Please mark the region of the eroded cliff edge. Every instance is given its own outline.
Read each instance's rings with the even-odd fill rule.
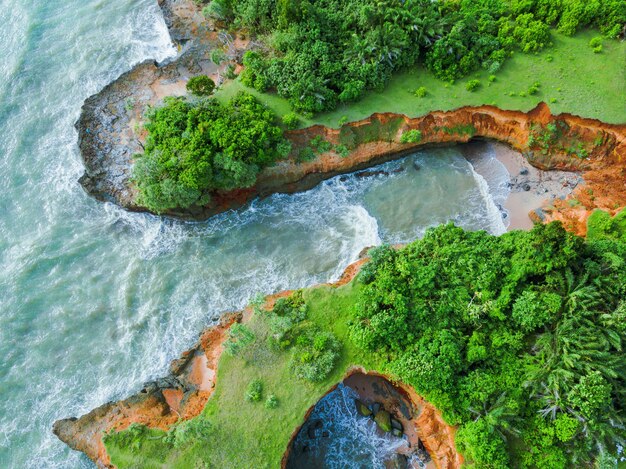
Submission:
[[[65,418],[54,423],[53,432],[65,443],[73,449],[83,452],[100,468],[113,468],[103,440],[104,434],[112,430],[119,431],[127,428],[134,423],[143,424],[151,428],[166,430],[178,421],[192,418],[201,412],[215,388],[217,367],[229,327],[236,322],[246,322],[254,311],[249,307],[242,311],[223,315],[218,324],[205,329],[196,345],[172,362],[169,376],[145,384],[138,393],[124,400],[107,403],[78,418]],[[439,469],[455,469],[461,466],[462,460],[454,445],[454,428],[446,424],[437,409],[420,397],[408,386],[398,383],[394,383],[409,396],[416,409],[420,409],[413,421],[419,428],[420,438]],[[353,279],[367,259],[363,258],[346,268],[342,277],[336,282],[328,285],[336,287],[344,285]],[[270,309],[277,299],[289,295],[292,291],[285,291],[266,297],[264,307]],[[358,371],[382,375],[358,367],[347,370],[345,378]],[[312,407],[301,418],[305,422]],[[289,445],[282,463],[286,462]],[[299,431],[295,428],[292,437]]]

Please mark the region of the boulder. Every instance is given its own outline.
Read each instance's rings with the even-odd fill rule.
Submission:
[[[403,431],[395,428],[392,429],[392,434],[397,437],[400,438],[403,436]]]
[[[389,433],[392,429],[391,422],[391,417],[388,411],[383,410],[379,410],[375,415],[374,419],[378,427],[382,430]]]
[[[372,407],[372,411],[374,415],[375,414],[378,413],[378,412],[381,408],[381,404],[379,403],[374,403]]]
[[[408,459],[404,454],[394,453],[390,458],[386,460],[384,464],[386,469],[408,469],[409,467]]]
[[[372,412],[364,403],[357,399],[355,399],[355,403],[357,411],[360,415],[365,416],[369,416],[373,413]]]
[[[402,433],[403,429],[403,426],[401,422],[394,418],[391,418],[391,424],[392,428],[400,430]]]

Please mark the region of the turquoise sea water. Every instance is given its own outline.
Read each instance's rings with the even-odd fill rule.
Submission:
[[[364,247],[379,243],[409,241],[432,225],[451,220],[469,228],[502,232],[505,228],[495,203],[502,200],[505,174],[488,152],[480,158],[492,176],[485,182],[455,148],[425,152],[385,166],[387,170],[405,169],[388,177],[337,177],[304,194],[273,196],[242,211],[224,214],[204,223],[183,223],[130,212],[90,199],[76,182],[82,171],[74,127],[83,100],[139,61],[149,58],[161,60],[174,53],[155,0],[48,0],[0,0],[0,45],[0,183],[0,468],[74,468],[94,466],[83,456],[66,448],[50,431],[55,419],[80,415],[109,400],[118,399],[138,390],[143,382],[165,374],[170,360],[194,343],[200,331],[222,312],[240,308],[255,294],[300,287],[336,278]]]

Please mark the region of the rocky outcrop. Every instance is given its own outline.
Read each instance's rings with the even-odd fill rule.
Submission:
[[[365,119],[334,129],[318,125],[285,133],[295,148],[290,158],[262,171],[254,187],[213,194],[211,205],[170,212],[165,215],[187,219],[205,219],[227,210],[242,207],[253,199],[279,192],[289,193],[310,189],[324,179],[369,167],[401,156],[420,147],[465,142],[473,138],[486,138],[500,141],[524,153],[531,164],[541,169],[558,169],[583,172],[586,185],[567,201],[556,202],[534,216],[546,220],[561,219],[568,228],[582,234],[587,214],[596,207],[613,212],[626,204],[626,125],[613,125],[568,114],[552,115],[546,103],[541,103],[529,112],[502,110],[492,106],[463,107],[452,111],[434,111],[417,118],[388,113],[377,113]],[[170,35],[179,48],[177,57],[162,64],[149,61],[139,64],[86,101],[76,124],[79,146],[86,170],[80,181],[86,191],[100,200],[113,202],[129,210],[144,211],[136,202],[137,194],[131,180],[133,156],[142,151],[146,135],[142,128],[144,112],[167,96],[184,94],[187,78],[201,73],[209,75],[220,84],[226,66],[238,64],[245,50],[261,46],[220,29],[204,18],[198,5],[192,0],[159,0]],[[336,145],[343,145],[350,151],[346,158],[331,150],[308,162],[296,162],[298,153],[317,135]],[[559,138],[546,143],[534,137],[550,125],[558,126]],[[210,61],[210,52],[216,48],[224,49],[228,58],[219,68]],[[418,129],[422,139],[415,143],[401,143],[402,133]]]
[[[359,414],[374,419],[381,430],[388,432],[399,427],[403,433],[403,437],[408,443],[407,447],[400,450],[405,457],[415,452],[425,451],[438,469],[459,469],[463,463],[463,457],[457,452],[454,440],[455,428],[446,424],[438,410],[420,396],[408,385],[394,381],[388,376],[372,371],[368,371],[360,367],[352,367],[341,381],[347,386],[351,387],[359,396],[359,400],[356,404]],[[281,468],[286,469],[298,466],[299,457],[304,453],[298,453],[299,449],[293,447],[302,428],[309,430],[311,426],[310,418],[316,405],[308,409],[303,418],[303,424],[294,431],[281,462]],[[336,385],[328,390],[320,399],[336,389]],[[365,408],[369,411],[369,415],[364,415]],[[371,403],[368,407],[365,402]]]
[[[171,363],[169,376],[146,383],[138,393],[124,400],[107,403],[78,418],[73,417],[60,420],[54,423],[53,430],[54,434],[71,448],[84,453],[100,468],[113,468],[103,441],[104,434],[112,430],[119,431],[127,428],[134,423],[142,424],[152,428],[167,430],[176,422],[194,417],[201,412],[215,387],[218,362],[223,350],[223,343],[227,339],[230,326],[236,322],[245,322],[254,311],[249,307],[242,311],[223,315],[220,319],[219,323],[206,329],[202,334],[197,344]],[[367,259],[364,257],[348,266],[339,280],[326,285],[337,287],[350,282]],[[265,308],[271,309],[278,298],[291,295],[293,291],[283,291],[265,298]]]
[[[57,421],[53,427],[54,434],[73,449],[83,452],[101,468],[113,468],[103,442],[103,435],[111,430],[120,431],[135,423],[165,430],[178,421],[191,418],[199,414],[204,407],[216,384],[216,373],[218,361],[222,351],[222,344],[226,340],[229,327],[235,322],[241,320],[241,313],[224,315],[218,324],[205,330],[197,344],[171,363],[170,376],[145,383],[139,393],[121,401],[107,403],[78,418],[70,418]]]
[[[218,32],[212,23],[204,18],[198,5],[192,0],[158,0],[171,38],[178,48],[178,56],[159,64],[151,60],[138,64],[84,102],[79,119],[75,124],[78,134],[78,143],[85,167],[85,172],[79,181],[87,192],[100,200],[116,203],[130,210],[143,210],[134,203],[136,195],[130,182],[133,155],[142,152],[145,135],[141,124],[144,112],[167,96],[178,96],[186,93],[185,85],[189,77],[201,74],[210,75],[218,84],[222,79],[222,73],[229,64],[237,63],[246,49],[250,46],[249,42],[238,39],[225,32]],[[224,50],[227,58],[219,67],[210,61],[210,52],[216,48]]]

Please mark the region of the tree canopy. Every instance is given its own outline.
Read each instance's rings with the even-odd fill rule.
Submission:
[[[582,27],[597,27],[609,38],[621,34],[626,20],[626,6],[622,0],[446,0],[442,1],[420,0],[246,0],[213,0],[205,12],[239,27],[248,28],[263,37],[268,49],[263,51],[250,51],[245,55],[242,82],[261,91],[272,89],[288,99],[295,110],[312,113],[333,109],[340,103],[358,99],[367,89],[381,89],[395,71],[422,63],[438,77],[447,80],[458,79],[481,67],[496,72],[515,48],[529,53],[550,45],[550,26],[566,34],[573,34]]]
[[[133,178],[139,192],[138,202],[151,210],[159,213],[174,209],[207,204],[212,192],[253,186],[259,170],[289,153],[289,144],[283,139],[281,130],[272,111],[260,103],[250,94],[241,92],[224,105],[211,98],[188,100],[181,98],[166,98],[162,106],[153,108],[148,112],[146,127],[148,134],[144,153],[137,156],[133,172]]]
[[[496,238],[484,232],[467,232],[450,224],[429,231],[424,238],[398,251],[385,247],[377,248],[359,277],[366,285],[357,306],[350,334],[357,345],[384,358],[388,370],[413,387],[441,410],[448,423],[461,425],[456,437],[457,445],[474,466],[487,468],[516,467],[566,468],[616,460],[617,447],[626,441],[626,362],[622,356],[626,333],[626,245],[621,240],[621,218],[609,224],[607,216],[596,215],[599,226],[589,226],[594,238],[586,241],[564,231],[560,224],[538,225],[530,232],[511,232]]]

